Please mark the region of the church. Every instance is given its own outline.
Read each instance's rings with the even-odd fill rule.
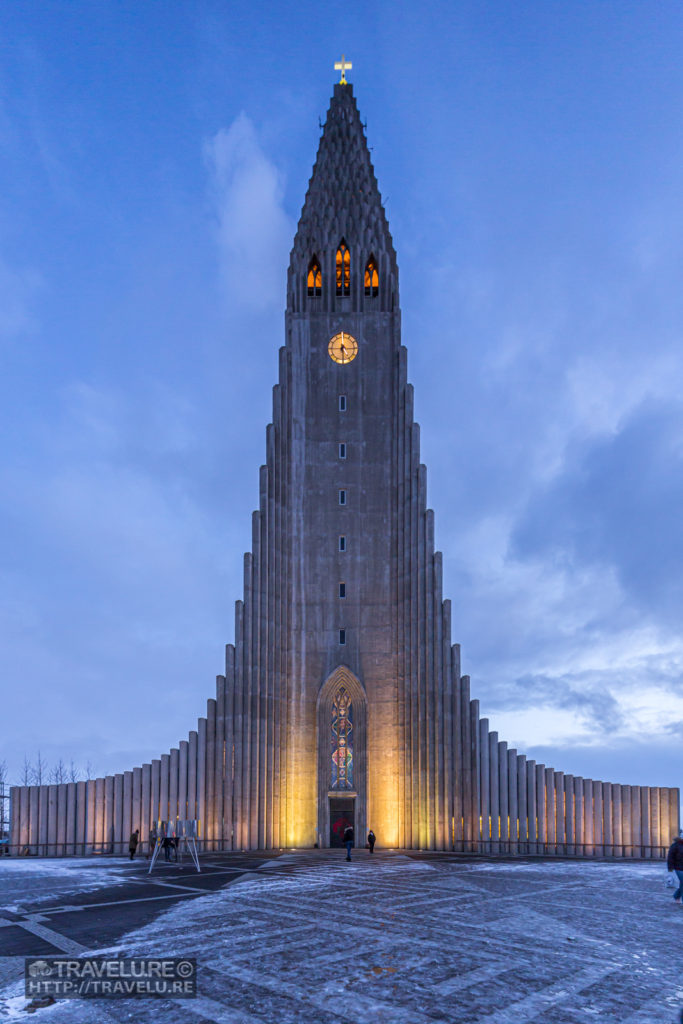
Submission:
[[[293,244],[287,278],[286,324],[260,482],[259,505],[252,518],[252,549],[244,556],[244,593],[236,603],[234,644],[226,645],[224,668],[203,717],[176,748],[126,772],[83,782],[12,788],[11,839],[13,850],[48,855],[124,852],[132,829],[146,842],[152,822],[197,819],[204,850],[269,849],[340,845],[344,826],[351,822],[360,838],[372,827],[380,847],[467,852],[588,856],[659,857],[679,827],[679,790],[623,785],[576,777],[526,758],[491,731],[461,669],[460,648],[451,640],[451,605],[442,592],[442,556],[434,547],[434,514],[426,505],[426,478],[401,332],[397,259],[357,105],[342,60]]]

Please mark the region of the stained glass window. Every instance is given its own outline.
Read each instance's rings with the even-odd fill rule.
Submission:
[[[349,693],[342,687],[338,692],[333,704],[331,736],[332,777],[331,790],[353,790],[353,708]]]

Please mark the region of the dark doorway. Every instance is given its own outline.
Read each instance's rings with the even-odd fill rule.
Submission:
[[[330,797],[330,847],[343,847],[343,836],[345,828],[350,825],[354,828],[355,805],[355,797]]]

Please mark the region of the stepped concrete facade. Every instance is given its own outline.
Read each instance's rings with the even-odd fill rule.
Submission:
[[[451,643],[451,605],[442,595],[442,557],[434,548],[434,514],[426,505],[426,479],[401,333],[396,256],[351,84],[336,84],[294,243],[288,272],[286,329],[260,481],[260,502],[252,520],[252,549],[244,558],[244,596],[236,603],[235,642],[226,646],[225,669],[196,729],[166,754],[132,770],[92,781],[12,789],[12,848],[54,855],[125,851],[130,831],[139,827],[143,844],[155,820],[198,819],[205,848],[227,850],[336,845],[346,823],[354,824],[359,838],[372,826],[382,846],[468,852],[635,856],[659,856],[679,826],[678,789],[627,786],[574,777],[527,759],[491,732],[461,671],[459,646]]]

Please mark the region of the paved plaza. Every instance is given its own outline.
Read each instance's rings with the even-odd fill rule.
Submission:
[[[287,852],[279,856],[206,855],[199,876],[186,866],[162,865],[150,882],[144,864],[77,862],[70,879],[50,876],[50,862],[34,862],[0,877],[10,895],[0,928],[3,950],[17,955],[2,958],[0,1015],[6,1019],[86,1024],[138,1020],[176,1024],[252,1024],[308,1022],[315,1024],[431,1024],[436,1021],[470,1024],[678,1024],[683,998],[680,968],[683,909],[673,904],[663,864],[561,861],[484,861],[429,855],[358,851],[349,865],[338,851]],[[194,1000],[64,1001],[28,1016],[18,979],[23,969],[22,955],[77,954],[106,949],[121,955],[184,955],[198,958],[200,995]]]

